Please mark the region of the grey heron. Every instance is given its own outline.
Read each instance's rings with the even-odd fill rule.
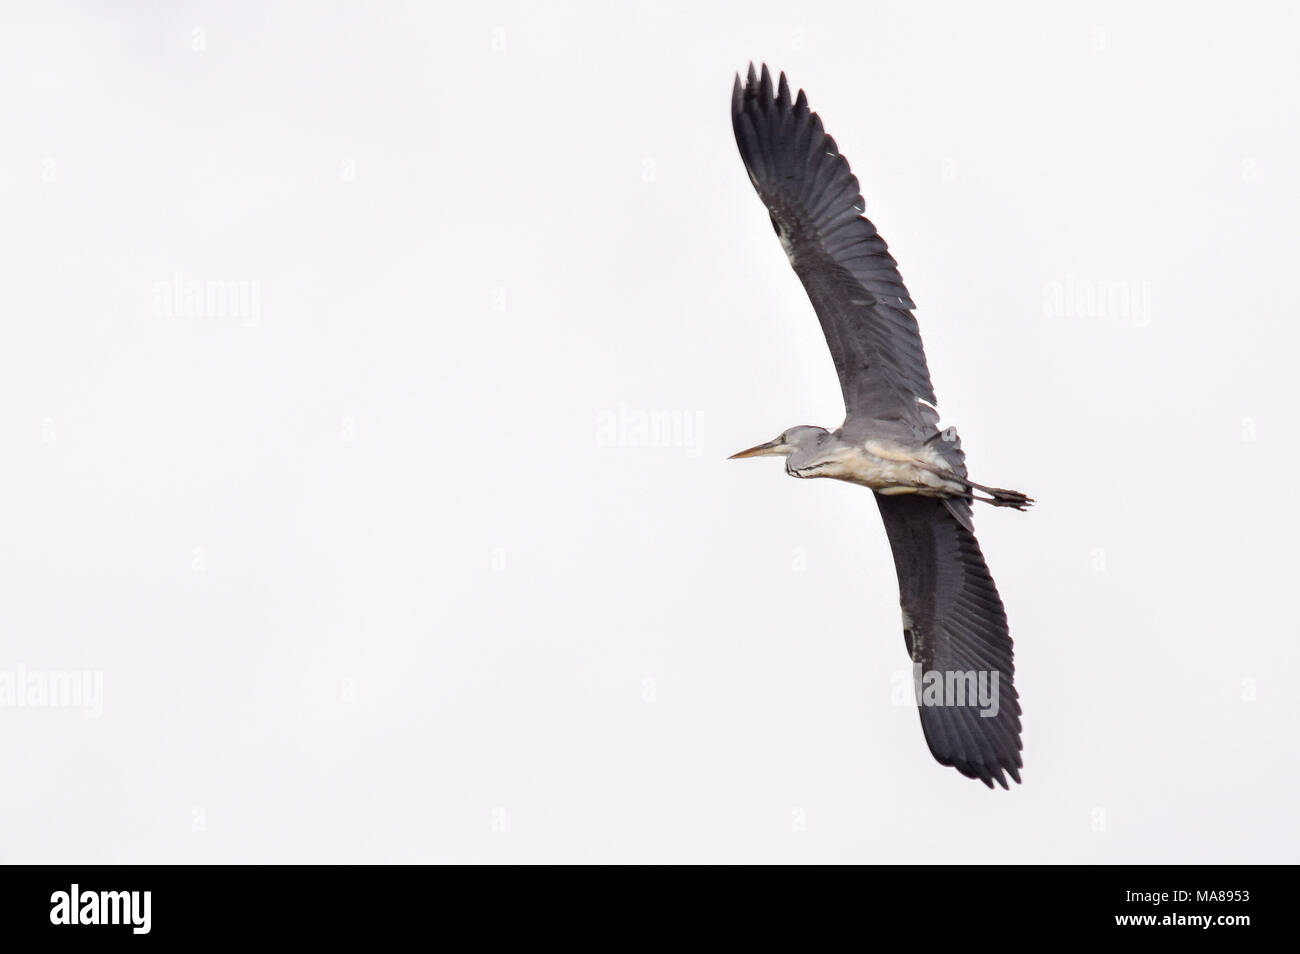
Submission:
[[[935,397],[911,299],[885,242],[867,217],[858,181],[801,89],[793,100],[784,72],[775,85],[765,64],[758,75],[751,63],[745,84],[737,74],[732,97],[733,128],[744,165],[796,274],[802,282],[820,322],[839,378],[847,415],[838,430],[800,425],[732,457],[785,456],[787,473],[798,478],[833,478],[871,488],[886,530],[898,577],[905,645],[913,663],[914,686],[924,736],[935,759],[966,776],[1008,788],[1004,774],[1020,782],[1020,708],[1014,684],[1013,646],[1003,605],[972,528],[972,502],[1024,509],[1034,501],[1019,492],[980,485],[969,479],[960,442],[954,429],[940,429]]]

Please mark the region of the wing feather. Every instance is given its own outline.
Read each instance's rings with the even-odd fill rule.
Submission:
[[[751,64],[745,84],[737,75],[732,104],[733,127],[744,164],[777,229],[817,313],[839,376],[846,406],[846,423],[858,420],[897,425],[911,436],[926,438],[937,428],[936,401],[917,324],[910,310],[915,307],[883,238],[867,218],[859,181],[815,112],[811,112],[802,89],[791,103],[789,83],[782,72],[773,91],[773,79],[765,64],[759,74]]]
[[[984,716],[978,699],[960,706],[948,698],[942,706],[917,704],[924,734],[935,760],[991,787],[995,781],[1007,788],[1006,775],[1018,782],[1021,765],[1020,708],[1014,684],[1013,648],[1004,608],[975,536],[938,499],[906,495],[876,497],[895,560],[905,621],[904,639],[913,661],[925,673],[986,673],[986,685],[992,686],[992,673],[997,673],[997,714]]]

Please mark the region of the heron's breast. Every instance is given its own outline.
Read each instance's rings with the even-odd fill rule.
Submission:
[[[944,496],[963,492],[962,486],[933,472],[931,468],[948,469],[942,458],[932,459],[932,450],[927,447],[913,449],[889,442],[868,440],[861,445],[851,445],[839,449],[832,460],[821,471],[823,475],[857,483],[884,493],[918,493]]]

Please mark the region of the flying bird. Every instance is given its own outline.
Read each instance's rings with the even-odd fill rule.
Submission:
[[[1019,783],[1021,712],[1014,684],[1013,648],[1004,607],[973,531],[971,506],[975,501],[1023,510],[1034,501],[1020,492],[985,486],[970,480],[955,429],[942,428],[911,298],[884,240],[867,218],[858,180],[801,90],[793,100],[783,72],[775,86],[765,64],[758,75],[751,63],[744,85],[737,74],[732,97],[732,122],[741,157],[783,247],[816,312],[837,371],[846,409],[845,422],[836,430],[804,425],[790,428],[772,440],[732,455],[735,459],[777,454],[786,458],[786,473],[799,478],[834,478],[872,489],[888,536],[898,578],[905,645],[913,663],[914,686],[924,736],[935,759],[965,776],[1007,788],[1006,775]]]

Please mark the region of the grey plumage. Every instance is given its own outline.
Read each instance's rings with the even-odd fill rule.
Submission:
[[[775,96],[766,66],[759,81],[751,64],[748,84],[742,87],[738,76],[733,91],[732,113],[737,142],[750,177],[765,205],[817,312],[839,376],[849,422],[897,427],[907,436],[925,438],[938,424],[938,414],[920,402],[936,403],[917,323],[910,310],[915,307],[883,238],[862,214],[866,210],[857,178],[801,92],[792,104],[784,73]]]
[[[875,495],[895,560],[902,606],[911,625],[904,628],[905,645],[914,663],[924,672],[985,672],[998,674],[998,704],[995,715],[985,716],[977,698],[964,704],[918,705],[924,736],[936,760],[991,785],[994,778],[1005,787],[1002,770],[1020,782],[1020,708],[1014,684],[1013,649],[1003,605],[974,534],[947,513],[941,501],[920,496]]]
[[[867,217],[858,181],[801,90],[793,100],[784,73],[775,86],[766,65],[758,74],[751,64],[745,84],[737,75],[732,98],[733,128],[744,165],[821,323],[841,384],[847,418],[837,431],[801,426],[735,456],[783,455],[793,477],[832,477],[866,486],[874,490],[897,569],[907,649],[918,671],[918,685],[934,686],[929,674],[947,675],[948,692],[934,705],[917,693],[923,733],[936,760],[992,787],[994,780],[1007,788],[1006,775],[1020,781],[1020,707],[1015,689],[1012,644],[1003,606],[973,532],[971,501],[1021,509],[1033,502],[1021,493],[978,485],[968,479],[964,454],[954,430],[940,431],[936,401],[911,297],[885,242]],[[997,701],[962,694],[968,673],[987,680]]]

